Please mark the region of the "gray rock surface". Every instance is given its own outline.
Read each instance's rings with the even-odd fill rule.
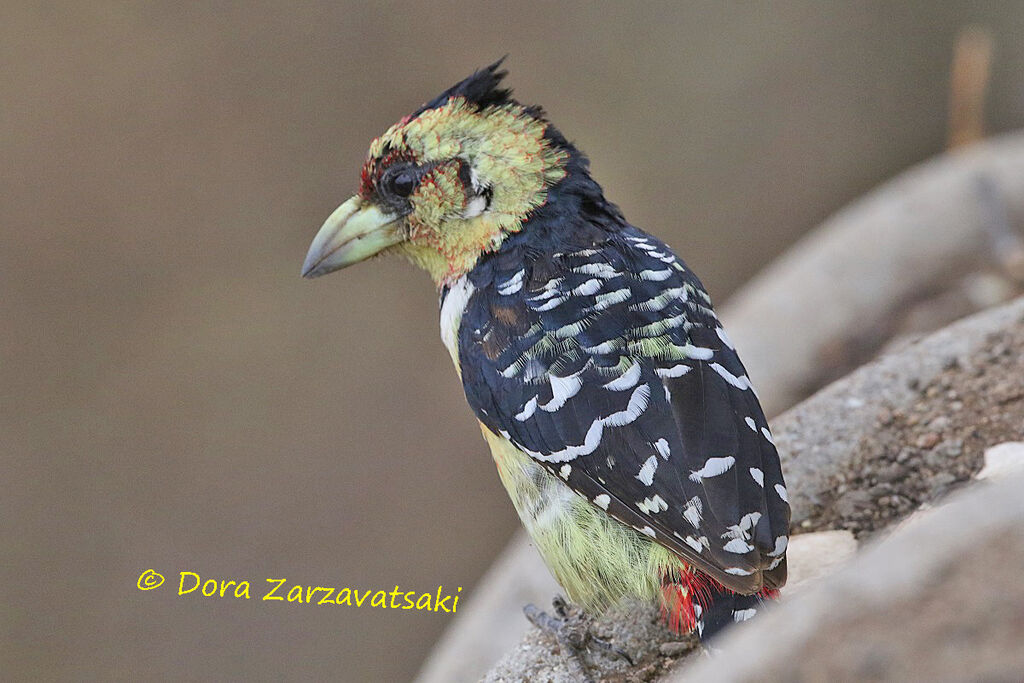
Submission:
[[[1024,301],[1023,297],[1007,305],[975,315],[923,339],[904,344],[820,392],[775,420],[775,437],[782,454],[793,511],[794,532],[821,528],[848,529],[867,537],[897,523],[920,505],[936,503],[952,484],[965,482],[983,468],[985,450],[990,446],[1024,437]],[[656,680],[676,663],[661,654],[660,645],[677,639],[656,623],[656,610],[644,609],[604,617],[597,629],[636,657],[639,666],[631,668],[620,662],[597,658],[593,664],[604,680]],[[534,630],[485,677],[490,681],[545,680],[572,680],[552,641]],[[934,454],[947,433],[971,433],[959,447],[938,451],[951,479],[942,488],[931,485],[931,472],[921,454]],[[959,408],[952,411],[947,388],[969,380],[976,389],[958,394]],[[906,453],[899,476],[886,482],[884,472]],[[805,557],[801,562],[827,563],[831,558]],[[907,501],[906,509],[887,503],[894,498]],[[862,488],[843,489],[842,481],[854,482]],[[920,430],[934,438],[921,439]]]
[[[1016,133],[937,157],[900,175],[835,214],[738,291],[720,313],[752,377],[756,379],[767,415],[776,414],[804,397],[808,390],[840,376],[870,358],[887,340],[905,330],[932,330],[1020,291],[1024,262],[1024,237],[1018,227],[1024,222],[1024,134]],[[1007,277],[986,277],[1000,271]]]
[[[1024,565],[1024,496],[1024,479],[1018,476],[992,484],[976,484],[943,505],[865,551],[845,568],[809,587],[806,591],[725,635],[720,642],[720,651],[710,658],[695,660],[671,677],[670,681],[832,681],[837,680],[1020,681],[1024,675],[1024,587],[1019,571]]]

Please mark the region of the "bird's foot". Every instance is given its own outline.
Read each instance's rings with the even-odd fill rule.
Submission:
[[[610,643],[591,634],[592,620],[579,608],[568,604],[562,597],[555,597],[552,602],[553,614],[548,613],[531,604],[526,605],[523,609],[525,615],[532,624],[555,638],[573,673],[580,680],[589,683],[594,679],[589,675],[584,655],[589,649],[593,648],[624,659],[632,665],[633,661],[627,654]]]

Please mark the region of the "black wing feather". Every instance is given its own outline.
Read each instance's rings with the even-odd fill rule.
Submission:
[[[663,243],[633,227],[596,234],[556,250],[524,249],[521,259],[487,258],[469,276],[475,288],[464,312],[459,333],[459,358],[466,395],[480,420],[495,433],[504,435],[576,491],[620,521],[653,538],[729,588],[746,593],[784,584],[789,511],[778,457],[758,401],[698,279]]]

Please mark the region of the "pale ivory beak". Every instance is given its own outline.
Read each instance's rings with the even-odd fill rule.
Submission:
[[[302,268],[302,276],[308,278],[317,277],[364,260],[404,240],[399,216],[384,213],[374,204],[355,196],[342,204],[329,216],[312,241]]]

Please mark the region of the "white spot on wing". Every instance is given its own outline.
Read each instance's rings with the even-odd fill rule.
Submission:
[[[739,554],[745,554],[753,550],[753,546],[748,543],[744,540],[739,538],[735,538],[724,544],[723,549],[728,552]]]
[[[788,503],[788,493],[784,485],[779,484],[775,484],[774,489],[778,495],[783,501]]]
[[[764,437],[768,442],[775,446],[775,443],[770,432],[766,427],[762,427],[761,432]]]
[[[780,536],[775,539],[775,547],[773,551],[768,553],[769,556],[774,557],[778,557],[784,554],[788,546],[788,536]]]
[[[666,439],[660,438],[653,444],[658,453],[662,456],[663,459],[668,460],[671,453],[670,449],[669,444]]]
[[[663,281],[672,275],[672,269],[665,269],[663,270],[645,270],[640,272],[638,276],[640,279],[650,281]]]
[[[572,295],[583,296],[588,296],[600,291],[602,285],[601,280],[595,278],[587,281],[572,290]]]
[[[763,472],[759,468],[751,467],[749,471],[752,477],[760,486],[764,487],[764,481]]]
[[[736,567],[726,568],[724,571],[729,574],[739,576],[748,576],[752,574],[752,571]]]
[[[708,458],[704,465],[700,470],[692,471],[689,477],[691,481],[699,482],[703,479],[721,475],[732,467],[736,459],[732,456],[725,457],[716,457]]]
[[[699,528],[702,518],[702,502],[700,498],[695,496],[687,502],[683,512],[683,517],[695,528]]]
[[[600,444],[603,433],[603,423],[601,419],[597,419],[591,425],[584,439],[584,443],[577,446],[570,446],[550,454],[545,454],[533,451],[520,446],[523,451],[540,461],[553,463],[570,461],[579,456],[588,455],[594,452]]]
[[[749,609],[737,610],[733,610],[733,616],[734,622],[742,622],[750,619],[756,615],[757,610],[754,608],[747,608]]]
[[[627,300],[631,297],[631,290],[628,288],[623,288],[604,294],[598,294],[595,298],[595,303],[593,307],[593,311],[600,311]]]
[[[745,422],[749,428],[753,431],[757,431],[756,423],[750,416],[745,417]]]
[[[645,526],[638,531],[652,538],[656,538],[656,533],[653,528],[649,526]]]
[[[626,409],[612,414],[602,419],[602,421],[606,426],[617,427],[623,426],[633,422],[646,410],[650,396],[650,389],[649,385],[645,384],[636,388],[633,392],[630,398]]]
[[[667,378],[680,377],[692,370],[691,366],[684,364],[678,364],[669,368],[661,368],[656,370],[657,375],[662,378]]]
[[[722,327],[717,327],[716,332],[721,340],[727,347],[731,349],[736,349],[728,336]]]
[[[611,391],[624,391],[633,388],[638,383],[642,373],[642,369],[639,363],[634,362],[632,366],[617,378],[603,385],[604,388]]]
[[[692,548],[695,552],[700,553],[702,552],[704,547],[702,543],[697,539],[691,536],[688,536],[683,539],[686,544]]]
[[[631,310],[654,312],[661,311],[673,303],[679,300],[685,301],[686,297],[686,290],[682,287],[665,289],[646,301],[632,305]]]
[[[728,526],[726,532],[722,534],[723,538],[727,538],[749,539],[753,528],[761,518],[761,512],[752,512],[744,515],[738,524]]]
[[[572,469],[571,465],[567,463],[562,466],[559,471],[560,476],[565,480],[569,478]]]
[[[610,502],[610,496],[607,494],[600,494],[593,499],[593,503],[605,510],[607,510]]]
[[[577,273],[593,275],[603,279],[611,279],[621,274],[610,265],[602,262],[600,263],[588,263],[573,268],[572,270]]]
[[[525,271],[521,269],[498,287],[498,294],[505,296],[513,294],[521,290],[525,273]]]
[[[658,461],[656,456],[652,455],[646,461],[636,476],[637,480],[638,479],[646,485],[651,486],[653,482],[653,478],[658,465]]]
[[[541,312],[551,310],[568,300],[571,297],[568,295],[564,295],[560,296],[555,296],[542,305],[535,308],[536,311]]]
[[[543,301],[557,295],[559,292],[558,288],[564,278],[554,278],[545,283],[540,293],[527,299],[531,302]]]
[[[717,363],[710,363],[709,367],[717,373],[731,385],[740,390],[748,390],[752,388],[749,380],[745,374],[738,377],[734,375],[721,365]]]
[[[615,350],[621,345],[621,341],[617,339],[613,339],[592,347],[582,347],[588,353],[598,355],[608,354]]]
[[[522,410],[522,411],[515,415],[514,418],[519,421],[524,421],[530,418],[535,412],[537,407],[538,399],[536,396],[527,401]]]
[[[550,375],[550,383],[552,391],[552,399],[546,403],[539,406],[543,411],[552,412],[556,411],[562,407],[568,399],[576,395],[582,387],[583,384],[577,375],[571,375],[567,377],[559,377],[555,375]]]
[[[697,347],[688,343],[681,347],[687,358],[702,360],[710,360],[714,355],[714,350],[709,348]],[[715,363],[711,365],[714,367]]]

